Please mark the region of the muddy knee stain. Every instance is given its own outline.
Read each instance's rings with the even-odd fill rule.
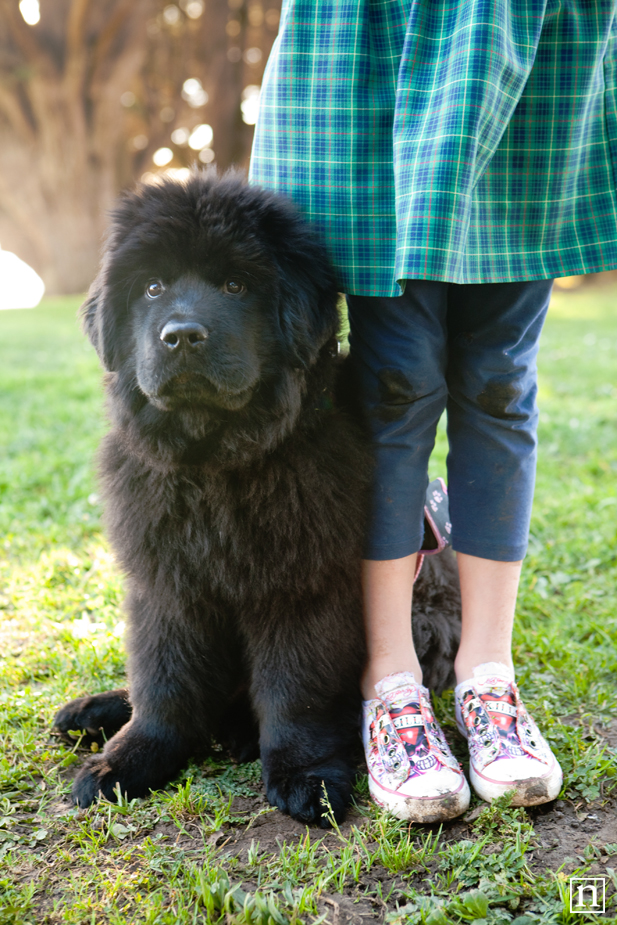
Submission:
[[[396,421],[403,417],[408,407],[418,396],[410,382],[401,370],[394,368],[382,368],[378,374],[380,403],[375,410],[376,415],[382,420],[386,422]]]
[[[483,390],[477,397],[477,402],[480,408],[492,417],[505,420],[515,420],[525,417],[521,412],[509,409],[515,404],[522,394],[520,386],[509,378],[503,377],[495,377],[488,382]]]

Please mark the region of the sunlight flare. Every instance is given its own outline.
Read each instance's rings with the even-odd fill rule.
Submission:
[[[33,308],[38,305],[45,291],[45,283],[32,268],[13,253],[0,249],[0,278],[2,282],[0,289],[0,310],[9,309]]]
[[[39,0],[21,0],[19,7],[22,17],[28,25],[33,26],[37,24],[40,20],[40,9]]]

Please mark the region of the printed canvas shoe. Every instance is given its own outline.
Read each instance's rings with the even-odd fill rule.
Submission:
[[[458,684],[455,690],[456,725],[468,741],[470,756],[470,781],[478,796],[489,802],[509,791],[514,791],[512,806],[530,806],[544,803],[557,798],[561,788],[563,777],[561,769],[549,746],[521,701],[513,675],[507,667],[499,663],[487,663],[474,668],[474,678]]]
[[[428,689],[416,682],[412,672],[403,672],[388,676],[376,685],[377,698],[363,703],[363,739],[367,762],[370,793],[373,801],[400,819],[424,823],[444,821],[458,816],[467,809],[470,799],[469,787],[459,764],[453,756],[433,713]]]

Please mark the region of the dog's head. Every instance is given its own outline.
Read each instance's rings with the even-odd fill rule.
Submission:
[[[336,286],[325,252],[305,223],[287,200],[247,185],[237,176],[194,175],[186,183],[168,180],[143,187],[122,199],[114,214],[102,266],[83,309],[85,328],[105,368],[143,397],[151,412],[209,415],[211,419],[250,407],[259,394],[271,393],[290,372],[300,384],[337,329]]]

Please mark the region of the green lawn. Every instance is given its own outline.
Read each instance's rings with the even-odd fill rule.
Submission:
[[[256,922],[361,922],[498,925],[581,921],[568,907],[568,876],[605,876],[609,900],[605,920],[616,921],[617,815],[612,793],[617,784],[617,537],[617,290],[597,288],[554,295],[540,355],[540,458],[530,551],[525,564],[514,646],[518,675],[527,702],[557,752],[567,778],[558,804],[530,812],[474,803],[467,818],[443,827],[412,827],[387,819],[366,802],[366,779],[358,777],[357,807],[340,831],[307,830],[270,809],[263,799],[258,763],[238,768],[219,754],[149,800],[77,811],[69,805],[70,777],[84,752],[63,746],[49,735],[53,714],[66,699],[123,683],[122,582],[102,533],[93,458],[105,424],[98,362],[75,322],[79,299],[49,299],[36,311],[0,311],[0,925],[31,923],[133,923]],[[453,742],[452,694],[447,692],[435,705]],[[445,439],[441,429],[432,466],[436,475],[444,473]]]

